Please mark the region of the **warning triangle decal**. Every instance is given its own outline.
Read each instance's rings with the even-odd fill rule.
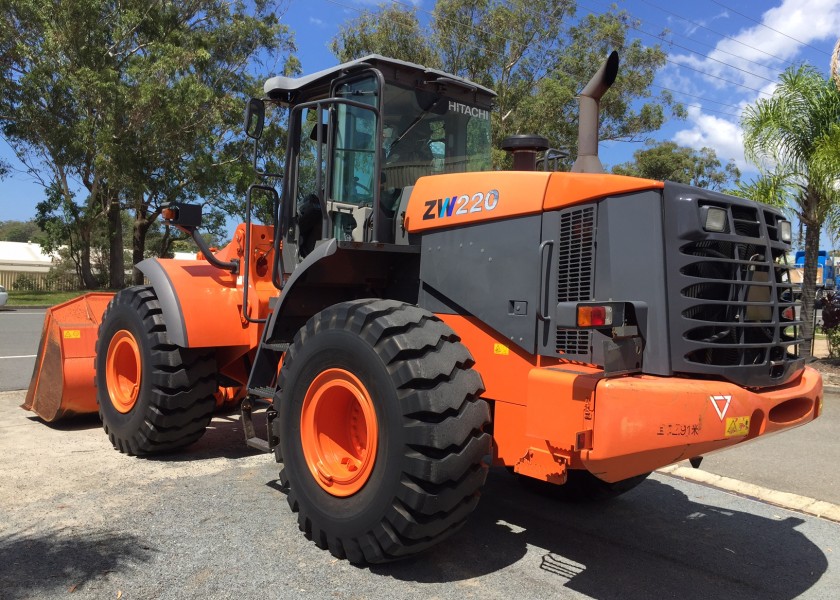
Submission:
[[[730,405],[732,396],[730,395],[716,395],[714,396],[710,396],[710,400],[722,422],[726,414]]]

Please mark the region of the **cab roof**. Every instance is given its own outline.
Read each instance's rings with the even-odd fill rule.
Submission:
[[[483,96],[489,101],[497,95],[494,91],[463,78],[435,69],[428,68],[420,65],[375,54],[371,54],[312,74],[296,78],[281,76],[272,77],[264,83],[264,92],[267,97],[287,103],[326,95],[333,80],[354,70],[370,66],[379,69],[387,82],[407,82],[413,77],[415,83],[418,74],[423,76],[422,82],[433,82],[451,86]]]

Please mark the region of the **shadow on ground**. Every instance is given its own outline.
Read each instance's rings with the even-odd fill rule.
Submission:
[[[79,534],[61,530],[49,532],[23,532],[0,536],[0,596],[8,600],[59,595],[83,590],[88,583],[106,577],[108,573],[123,571],[135,565],[148,562],[152,558],[154,550],[144,545],[144,541],[134,536],[114,533]]]
[[[563,504],[522,488],[506,471],[492,470],[480,504],[464,528],[440,546],[411,560],[372,567],[371,572],[402,580],[422,582],[449,582],[469,579],[512,567],[555,576],[563,586],[599,600],[663,598],[702,599],[725,596],[738,598],[793,599],[816,583],[829,566],[824,553],[795,528],[805,521],[792,517],[772,519],[691,501],[685,494],[665,483],[650,479],[620,498],[601,504]]]
[[[239,414],[234,412],[216,414],[202,437],[194,444],[170,453],[149,457],[150,460],[156,460],[172,462],[185,462],[215,458],[240,459],[262,453],[246,445]],[[255,422],[255,427],[258,435],[265,436],[264,426],[259,422]],[[265,454],[265,460],[274,462],[273,454]],[[258,414],[255,419],[259,418]]]

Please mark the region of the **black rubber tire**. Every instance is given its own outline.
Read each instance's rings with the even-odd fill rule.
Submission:
[[[562,486],[538,480],[525,476],[518,476],[520,483],[528,489],[551,497],[558,500],[569,502],[604,502],[615,498],[633,489],[643,482],[651,473],[647,473],[616,482],[611,483],[601,480],[586,470],[569,470],[567,476],[567,481]]]
[[[218,389],[215,356],[209,351],[182,348],[171,343],[167,334],[160,304],[152,288],[147,286],[136,286],[118,292],[107,307],[101,323],[96,344],[95,377],[100,416],[105,431],[115,448],[121,452],[131,455],[147,455],[170,451],[193,443],[203,435],[215,408],[215,393]],[[137,342],[141,357],[141,372],[139,393],[136,402],[129,412],[121,413],[114,406],[108,392],[105,373],[106,355],[111,339],[120,330],[128,330]]]
[[[451,329],[434,315],[417,307],[395,301],[373,299],[340,303],[312,317],[298,333],[284,358],[275,405],[280,420],[283,463],[280,482],[287,488],[289,506],[298,513],[299,527],[317,546],[354,563],[380,563],[411,555],[431,547],[458,530],[475,508],[488,471],[483,458],[491,452],[491,436],[482,430],[490,419],[489,405],[478,396],[484,390],[470,353]],[[301,438],[301,408],[306,391],[318,373],[331,368],[345,369],[358,377],[370,393],[376,414],[379,440],[372,473],[362,489],[344,499],[325,492],[310,472],[304,459]]]

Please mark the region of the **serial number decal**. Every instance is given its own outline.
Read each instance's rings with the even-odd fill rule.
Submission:
[[[750,416],[744,416],[742,417],[731,417],[726,419],[725,437],[730,437],[745,436],[749,433],[750,425]]]
[[[467,215],[494,210],[499,204],[499,191],[494,189],[485,193],[477,192],[471,195],[465,194],[425,201],[426,209],[423,216],[423,220],[448,218],[454,215]]]
[[[675,436],[682,437],[699,435],[702,428],[700,423],[695,424],[683,423],[667,423],[659,426],[657,433],[660,436]]]

